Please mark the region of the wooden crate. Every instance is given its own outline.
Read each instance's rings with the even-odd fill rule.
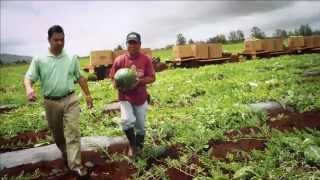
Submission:
[[[320,46],[320,35],[314,35],[313,38],[313,48],[319,48]]]
[[[288,38],[288,48],[291,49],[303,48],[304,46],[304,37],[302,36],[292,36]]]
[[[184,59],[189,57],[193,57],[193,53],[192,49],[190,45],[177,45],[173,47],[173,56],[177,59]]]
[[[192,44],[191,46],[193,54],[193,55],[195,58],[204,59],[208,59],[209,55],[208,54],[208,45],[206,44]]]
[[[263,49],[262,44],[262,40],[258,39],[247,39],[249,40],[245,40],[245,52],[254,53],[258,51],[262,51]]]
[[[277,51],[283,51],[284,49],[284,38],[274,38],[274,50]]]
[[[307,48],[313,48],[314,46],[314,37],[312,36],[305,36],[304,39],[304,46]]]
[[[268,39],[263,39],[262,42],[262,46],[263,50],[270,52],[272,52],[276,51],[275,48],[275,40],[272,38],[266,38]]]
[[[113,52],[110,50],[101,50],[97,51],[91,51],[90,56],[90,65],[95,66],[106,65],[113,64],[113,60],[114,60],[113,56]]]
[[[218,43],[211,43],[209,44],[208,45],[208,53],[209,59],[212,58],[218,58],[222,57],[223,50],[222,49],[222,44]]]
[[[124,50],[115,50],[113,54],[113,58],[115,59],[119,56],[126,53],[128,51]]]

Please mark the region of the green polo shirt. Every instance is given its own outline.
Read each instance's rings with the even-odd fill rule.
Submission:
[[[80,69],[78,57],[76,56],[71,57],[64,51],[58,56],[53,55],[49,50],[45,56],[34,57],[32,61],[26,74],[26,77],[34,82],[40,80],[41,87],[41,91],[44,96],[57,97],[63,96],[75,89],[74,83],[78,81],[80,77]]]

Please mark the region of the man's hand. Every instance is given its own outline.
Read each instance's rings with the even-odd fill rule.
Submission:
[[[137,77],[136,80],[135,84],[129,89],[131,90],[135,88],[141,83],[141,79]]]
[[[85,96],[86,101],[88,109],[91,109],[93,106],[93,100],[90,94],[89,87],[88,89],[87,79],[82,76],[80,76],[79,80],[79,84]]]
[[[28,101],[32,102],[36,101],[37,97],[36,98],[36,94],[33,88],[27,88],[26,91],[26,93]]]
[[[33,82],[30,79],[26,78],[24,79],[24,83],[26,91],[27,100],[31,102],[32,102],[36,101],[37,97],[36,98],[36,94],[32,86]]]
[[[85,97],[86,99],[86,101],[88,109],[91,109],[93,106],[93,100],[91,96],[90,95]]]

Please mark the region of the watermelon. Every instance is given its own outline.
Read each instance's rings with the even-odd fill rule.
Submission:
[[[97,76],[94,74],[89,74],[87,78],[89,81],[96,81],[97,80]]]
[[[302,146],[305,150],[307,147],[311,145],[315,145],[315,143],[313,139],[307,138],[303,141]]]
[[[136,71],[133,70],[128,68],[120,68],[116,73],[114,77],[116,85],[118,88],[127,90],[133,88],[137,80],[137,75]]]
[[[234,177],[233,175],[233,179],[249,179],[255,176],[254,168],[251,166],[245,166],[235,172]]]
[[[315,145],[311,145],[307,147],[304,152],[304,156],[307,163],[311,164],[315,164],[319,166],[320,164],[320,147]]]

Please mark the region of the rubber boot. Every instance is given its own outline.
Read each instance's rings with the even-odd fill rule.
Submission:
[[[134,128],[130,128],[124,131],[129,142],[132,153],[132,157],[134,158],[136,153],[136,140]],[[130,154],[129,152],[129,156],[131,156]]]
[[[145,136],[146,135],[136,135],[136,141],[137,153],[135,153],[139,156],[141,156],[143,151],[143,147]]]

